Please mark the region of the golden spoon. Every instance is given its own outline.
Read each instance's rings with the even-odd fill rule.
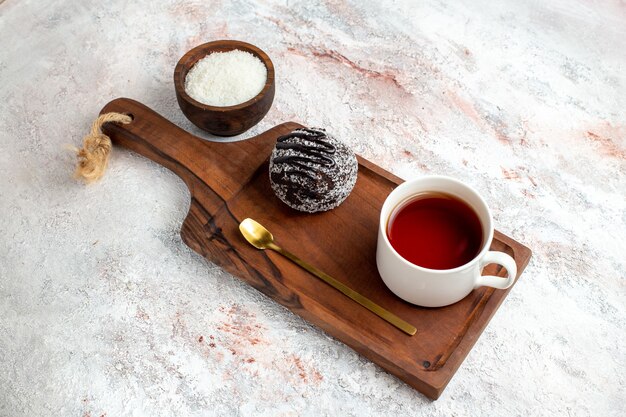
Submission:
[[[392,313],[373,302],[332,277],[303,261],[291,253],[283,249],[274,243],[273,235],[264,227],[253,219],[247,218],[240,223],[239,228],[246,240],[255,247],[262,250],[269,249],[276,251],[319,278],[383,319],[409,335],[413,336],[416,332],[416,328]]]

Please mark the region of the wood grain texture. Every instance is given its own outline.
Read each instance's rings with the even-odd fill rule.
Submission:
[[[307,214],[292,210],[277,199],[270,188],[267,161],[277,137],[300,126],[295,123],[285,123],[246,141],[231,143],[213,143],[202,140],[179,128],[142,104],[122,97],[107,104],[101,112],[116,111],[132,114],[134,119],[130,125],[105,125],[105,131],[116,144],[126,147],[168,168],[181,177],[190,189],[192,202],[181,231],[182,238],[192,249],[343,342],[432,399],[438,398],[510,290],[478,289],[456,304],[441,308],[421,308],[402,301],[390,292],[379,277],[375,262],[375,253],[379,212],[386,197],[402,180],[359,156],[359,176],[353,192],[340,207],[325,213]],[[239,233],[238,223],[246,217],[254,218],[273,232],[278,244],[316,266],[417,327],[417,335],[409,337],[279,255],[270,251],[260,251],[249,245]],[[496,231],[491,249],[506,252],[516,259],[519,278],[532,254],[527,247]],[[501,267],[492,265],[485,269],[485,274],[502,275]]]
[[[244,42],[232,40],[219,40],[200,45],[187,52],[177,63],[174,73],[174,85],[179,106],[187,118],[198,127],[212,134],[220,136],[234,136],[242,133],[258,123],[267,113],[271,107],[275,93],[275,76],[273,63],[267,54],[255,46]],[[264,63],[267,69],[267,77],[265,85],[259,94],[253,98],[243,103],[231,106],[220,107],[207,105],[194,99],[187,94],[185,88],[185,80],[188,72],[199,60],[214,52],[228,52],[236,49],[245,51],[254,55]]]

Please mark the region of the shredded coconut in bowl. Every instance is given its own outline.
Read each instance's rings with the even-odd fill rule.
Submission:
[[[191,69],[185,77],[185,91],[192,98],[207,105],[224,107],[240,104],[253,98],[259,94],[265,85],[267,78],[267,69],[261,60],[251,53],[235,49],[227,52],[214,52],[199,60]]]

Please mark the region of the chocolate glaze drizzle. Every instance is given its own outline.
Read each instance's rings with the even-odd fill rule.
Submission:
[[[316,179],[314,167],[306,164],[306,163],[328,167],[334,166],[337,163],[333,157],[336,151],[336,147],[324,139],[327,138],[326,131],[306,128],[294,131],[289,134],[279,137],[276,146],[277,149],[291,149],[300,153],[300,155],[281,156],[274,159],[274,164],[289,164],[300,169],[286,171],[286,173],[292,175],[305,176],[314,180]],[[289,141],[295,138],[304,139],[314,144],[296,143]]]

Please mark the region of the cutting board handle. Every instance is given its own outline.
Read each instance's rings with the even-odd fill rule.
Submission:
[[[128,148],[166,167],[183,179],[189,188],[193,197],[197,193],[193,192],[200,184],[209,188],[223,200],[228,200],[246,184],[258,168],[269,156],[278,136],[298,127],[297,123],[289,122],[277,126],[264,133],[244,141],[223,143],[212,142],[199,138],[175,125],[165,118],[139,102],[126,98],[118,98],[104,106],[100,113],[117,112],[131,115],[134,119],[130,124],[124,125],[110,123],[103,126],[103,131],[110,136],[114,144]]]

